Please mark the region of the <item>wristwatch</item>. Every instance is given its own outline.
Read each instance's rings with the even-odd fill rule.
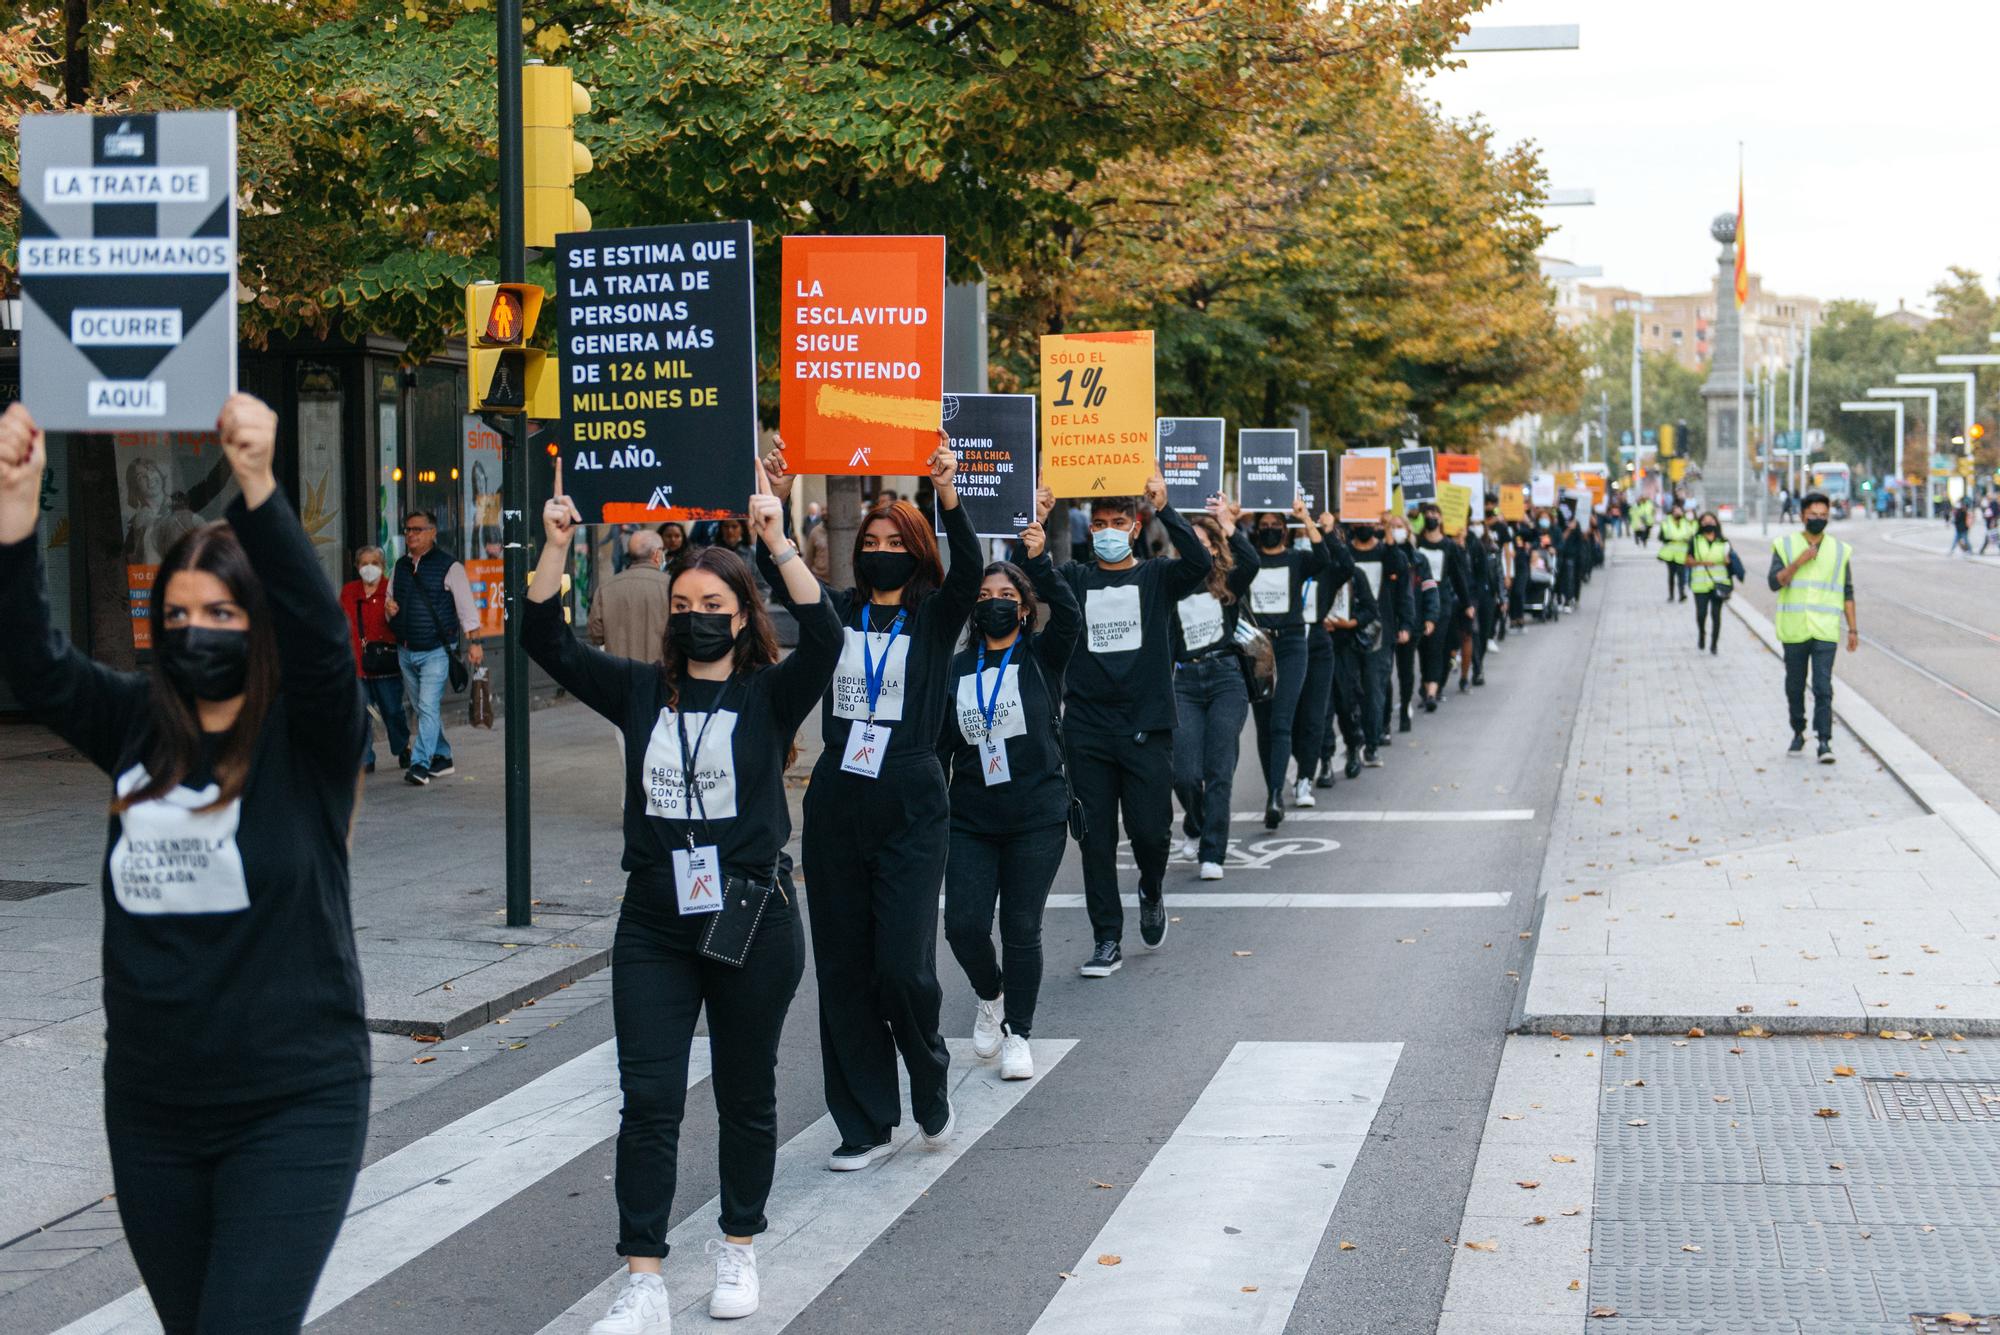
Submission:
[[[774,567],[782,567],[790,561],[799,558],[799,553],[796,546],[788,544],[784,550],[773,555],[772,560]]]

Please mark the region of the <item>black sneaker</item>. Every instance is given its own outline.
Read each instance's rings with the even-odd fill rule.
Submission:
[[[1377,748],[1370,747],[1363,750],[1362,765],[1369,768],[1382,767],[1383,762],[1379,756]],[[1388,745],[1388,739],[1384,737],[1382,745]]]
[[[919,1127],[924,1143],[928,1148],[937,1149],[948,1143],[956,1126],[955,1109],[947,1096],[942,1119],[934,1119],[933,1123],[920,1122]]]
[[[1345,777],[1351,780],[1358,776],[1362,767],[1362,762],[1358,748],[1348,747],[1346,753],[1344,771]]]
[[[371,774],[375,772],[376,768],[376,761],[370,760],[365,762],[364,767],[364,773]]]
[[[426,786],[431,780],[431,772],[423,765],[413,765],[405,773],[404,778],[406,783],[412,786]]]
[[[455,764],[450,756],[440,757],[434,757],[428,767],[429,772],[432,777],[444,777],[455,773]]]
[[[1818,743],[1817,752],[1817,759],[1819,764],[1832,764],[1836,762],[1829,740],[1822,740]]]
[[[1320,763],[1315,781],[1315,787],[1322,789],[1331,789],[1335,783],[1331,756],[1322,759]]]
[[[1142,941],[1149,950],[1159,948],[1165,940],[1168,930],[1168,918],[1165,910],[1163,894],[1149,898],[1141,894],[1139,902],[1139,916]]]
[[[1475,687],[1483,687],[1486,683],[1483,672],[1475,672],[1472,682]]]
[[[1805,744],[1805,734],[1801,731],[1795,731],[1788,748],[1788,757],[1799,757],[1803,755]]]
[[[1435,713],[1438,706],[1438,697],[1434,695],[1425,696],[1423,707],[1426,713]]]
[[[1080,974],[1085,977],[1096,978],[1106,977],[1122,967],[1122,958],[1119,944],[1115,941],[1098,941],[1092,956],[1080,969]]]
[[[886,1134],[872,1144],[841,1143],[829,1156],[828,1167],[830,1171],[841,1172],[857,1171],[866,1168],[888,1156],[892,1152],[891,1138]]]
[[[1267,804],[1264,817],[1264,825],[1267,830],[1275,830],[1283,823],[1282,789],[1272,789],[1267,798]]]
[[[1407,733],[1412,730],[1412,718],[1407,708],[1401,712],[1397,732]]]

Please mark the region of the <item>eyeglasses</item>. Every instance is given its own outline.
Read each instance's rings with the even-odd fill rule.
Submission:
[[[402,530],[403,533],[410,534],[421,533],[431,531],[428,525],[405,525]]]

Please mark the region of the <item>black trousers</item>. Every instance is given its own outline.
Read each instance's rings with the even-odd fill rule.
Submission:
[[[1420,647],[1422,679],[1426,687],[1435,685],[1441,689],[1448,675],[1450,663],[1461,637],[1460,623],[1449,619],[1436,625],[1431,632],[1423,636]]]
[[[1276,665],[1271,699],[1252,705],[1258,749],[1267,793],[1283,789],[1292,758],[1294,731],[1304,695],[1309,667],[1309,651],[1304,627],[1296,626],[1270,631]]]
[[[706,1009],[718,1121],[721,1231],[730,1236],[753,1236],[767,1229],[765,1207],[775,1168],[777,1118],[775,1064],[784,1019],[803,973],[805,944],[796,906],[788,895],[775,899],[755,934],[744,967],[737,968],[706,958],[696,948],[707,919],[679,916],[672,887],[634,885],[629,887],[614,939],[612,984],[620,1085],[624,1100],[616,1145],[615,1190],[619,1216],[619,1256],[664,1257],[677,1176],[679,1134],[685,1111],[689,1055],[698,1019]]]
[[[1668,597],[1685,596],[1688,585],[1688,568],[1680,562],[1667,562],[1668,580]]]
[[[1412,699],[1416,695],[1417,669],[1421,632],[1412,628],[1409,641],[1393,646],[1394,668],[1401,713],[1408,714]],[[1384,691],[1384,731],[1388,726],[1388,691]]]
[[[979,998],[989,1001],[1005,993],[1005,1023],[1009,1031],[1025,1038],[1031,1034],[1043,971],[1042,924],[1049,891],[1069,842],[1067,824],[1059,823],[1039,829],[993,836],[954,827],[951,833],[945,895],[944,928],[948,944]],[[1001,950],[997,960],[992,941],[997,901]]]
[[[1338,709],[1335,687],[1335,653],[1332,635],[1320,625],[1307,628],[1307,669],[1304,688],[1293,728],[1292,753],[1300,779],[1310,778],[1322,757],[1326,738],[1334,724]]]
[[[1233,781],[1238,762],[1242,727],[1250,708],[1246,687],[1234,653],[1225,653],[1178,666],[1175,675],[1177,726],[1173,736],[1173,787],[1183,809],[1183,833],[1199,840],[1199,861],[1223,864],[1227,858]]]
[[[1705,639],[1710,643],[1718,643],[1725,600],[1716,598],[1712,591],[1698,591],[1694,593],[1698,641]]]
[[[1489,640],[1493,639],[1499,620],[1499,608],[1493,596],[1481,596],[1477,606],[1477,616],[1473,631],[1472,659],[1475,675],[1482,675]]]
[[[920,1124],[937,1122],[945,1112],[949,1053],[939,1032],[941,991],[936,972],[937,919],[948,845],[949,815],[945,778],[934,753],[920,752],[891,763],[874,779],[839,771],[837,750],[816,767],[805,801],[802,858],[820,1008],[821,1045],[827,1104],[846,1144],[873,1144],[901,1122],[896,1064],[899,1051],[911,1082],[911,1107]]]
[[[1379,743],[1379,711],[1370,708],[1375,698],[1369,694],[1366,678],[1366,661],[1373,656],[1363,652],[1353,632],[1336,632],[1329,636],[1332,655],[1330,711],[1322,731],[1320,754],[1323,761],[1332,759],[1338,743],[1350,749],[1373,748]]]
[[[1831,641],[1811,640],[1784,644],[1785,687],[1791,728],[1797,734],[1806,729],[1805,692],[1808,669],[1811,676],[1813,702],[1812,725],[1818,739],[1823,742],[1830,741],[1832,728],[1833,669],[1837,645]]]
[[[1140,896],[1151,900],[1160,896],[1168,858],[1171,827],[1174,733],[1165,731],[1132,736],[1084,732],[1071,729],[1066,738],[1073,792],[1082,806],[1087,829],[1081,847],[1086,906],[1095,941],[1122,941],[1123,915],[1116,862],[1120,814],[1138,868]]]
[[[369,1082],[348,1080],[302,1094],[221,1107],[166,1104],[113,1089],[106,1092],[106,1130],[118,1207],[133,1256],[166,1335],[294,1335],[303,1325],[310,1298],[345,1216],[366,1141]]]
[[[1371,748],[1380,746],[1388,732],[1390,724],[1390,678],[1394,668],[1395,648],[1386,644],[1374,651],[1362,654],[1362,727],[1365,744]]]

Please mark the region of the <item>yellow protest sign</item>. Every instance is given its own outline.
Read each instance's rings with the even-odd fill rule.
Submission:
[[[1156,468],[1153,330],[1042,336],[1040,340],[1042,480],[1059,499],[1139,494]]]
[[[1444,530],[1448,536],[1458,536],[1466,530],[1471,506],[1471,492],[1468,487],[1455,483],[1440,483],[1437,489],[1438,493],[1437,502],[1441,511]]]
[[[1526,520],[1526,500],[1523,487],[1516,485],[1502,485],[1500,489],[1499,512],[1501,519],[1510,522],[1521,522]]]
[[[1577,489],[1576,474],[1572,471],[1559,471],[1554,474],[1556,489],[1561,492]]]

